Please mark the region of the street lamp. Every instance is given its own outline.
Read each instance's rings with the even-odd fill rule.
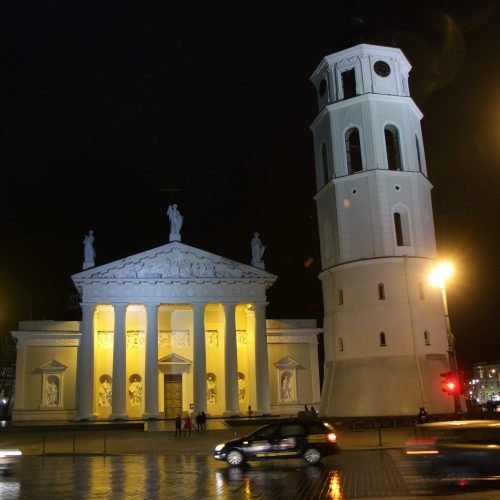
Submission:
[[[452,373],[456,376],[457,381],[460,386],[460,380],[455,350],[455,340],[451,330],[446,293],[445,287],[446,281],[451,275],[453,271],[453,265],[449,263],[441,263],[430,273],[429,280],[432,285],[437,286],[441,289],[445,318],[446,331],[448,344],[448,350],[450,369]],[[453,394],[454,400],[454,411],[455,415],[461,415],[460,390],[459,386]]]

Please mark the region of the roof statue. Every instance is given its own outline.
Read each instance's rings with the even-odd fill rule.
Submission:
[[[177,241],[181,241],[180,231],[182,226],[183,221],[183,217],[179,212],[177,204],[173,204],[168,207],[167,214],[169,218],[170,224],[170,229],[169,242]]]
[[[95,266],[95,258],[96,254],[93,246],[94,238],[94,234],[93,230],[89,230],[88,234],[86,235],[83,242],[84,248],[84,255],[83,270],[91,268]]]
[[[262,245],[260,238],[260,233],[256,232],[253,237],[251,241],[251,250],[252,254],[251,265],[261,269],[265,269],[265,265],[262,259],[266,246]]]

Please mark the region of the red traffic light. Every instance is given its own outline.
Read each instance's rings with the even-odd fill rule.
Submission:
[[[443,379],[441,382],[442,387],[442,391],[450,395],[455,395],[459,393],[460,388],[457,377],[451,372],[445,372],[440,374]]]

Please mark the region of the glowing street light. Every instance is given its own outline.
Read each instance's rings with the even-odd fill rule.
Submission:
[[[429,280],[432,285],[437,286],[442,289],[444,289],[447,280],[453,272],[453,265],[449,263],[440,263],[429,275]]]
[[[451,330],[447,301],[445,286],[446,282],[453,272],[453,265],[449,263],[440,263],[429,275],[429,282],[433,285],[438,287],[441,289],[443,302],[447,337],[448,343],[448,349],[450,368],[451,372],[458,378],[458,367],[454,348],[455,340]],[[461,415],[461,407],[459,391],[453,391],[454,401],[454,410],[456,415]]]

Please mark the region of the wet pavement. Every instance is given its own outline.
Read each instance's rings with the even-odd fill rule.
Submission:
[[[413,473],[400,450],[381,450],[367,451],[346,451],[334,456],[325,458],[319,466],[308,466],[301,460],[280,460],[254,463],[242,468],[234,468],[216,461],[208,454],[170,456],[158,453],[88,456],[83,455],[67,456],[25,456],[20,459],[18,466],[4,473],[0,481],[0,499],[7,500],[22,498],[53,499],[161,499],[254,499],[304,499],[325,498],[336,499],[359,498],[415,498],[446,493],[439,489],[428,480]],[[500,498],[500,492],[486,490],[473,494],[474,499]],[[453,490],[451,498],[461,498]]]
[[[300,459],[254,462],[244,468],[234,468],[213,459],[212,452],[216,444],[248,433],[256,428],[251,425],[232,427],[223,420],[209,420],[207,433],[194,431],[190,437],[174,437],[173,422],[165,421],[147,423],[145,431],[134,428],[110,430],[100,425],[90,426],[78,431],[67,425],[47,425],[11,426],[0,431],[1,448],[19,448],[23,454],[14,468],[0,473],[0,499],[129,499],[213,499],[304,499],[327,498],[333,499],[388,498],[473,498],[479,500],[500,499],[500,485],[487,485],[489,489],[446,490],[433,480],[418,475],[401,449],[407,439],[415,437],[415,427],[354,430],[341,428],[336,429],[341,450],[340,454],[325,458],[319,466],[308,466]]]

